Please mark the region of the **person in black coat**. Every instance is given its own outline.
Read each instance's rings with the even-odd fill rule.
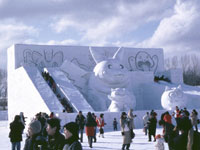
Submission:
[[[190,135],[191,129],[193,133],[193,130],[191,120],[189,118],[189,112],[185,111],[184,114],[179,120],[176,128],[180,131],[181,134],[176,137],[173,139],[174,145],[174,149],[177,150],[187,150],[188,145],[191,145],[188,147],[192,147],[192,144],[187,140],[191,138]]]
[[[82,111],[79,111],[79,113],[76,117],[75,122],[78,124],[79,128],[80,137],[80,141],[83,142],[83,132],[85,124],[85,117],[82,113]]]
[[[70,122],[64,125],[64,133],[66,141],[66,143],[63,149],[64,150],[82,150],[82,146],[80,142],[78,141],[79,137],[78,139],[79,126],[74,122]]]
[[[163,127],[163,136],[166,143],[168,143],[168,146],[169,150],[174,150],[174,146],[173,139],[178,136],[178,131],[173,131],[175,130],[175,126],[172,124],[168,123],[163,120],[160,120],[159,123],[159,125]]]
[[[151,137],[153,134],[154,139],[154,143],[156,141],[155,137],[156,131],[157,120],[156,117],[157,115],[154,111],[150,116],[150,118],[147,123],[148,125],[148,129],[149,129],[148,133],[149,141],[151,141]]]
[[[12,150],[16,150],[14,149],[17,148],[17,150],[20,150],[21,147],[22,135],[24,128],[24,126],[22,122],[21,123],[21,119],[19,115],[16,115],[13,122],[11,123],[10,124],[10,130],[9,137],[12,144]]]
[[[60,119],[56,118],[52,118],[52,119],[47,120],[47,128],[46,128],[48,136],[47,137],[47,150],[63,150],[63,148],[65,144],[65,139],[64,134],[63,136],[60,132]]]

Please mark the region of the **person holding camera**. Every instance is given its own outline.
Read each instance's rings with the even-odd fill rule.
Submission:
[[[135,128],[134,123],[134,118],[138,115],[133,115],[133,109],[130,109],[128,113],[128,118],[130,121],[130,126],[132,130]]]
[[[126,112],[122,112],[120,120],[121,132],[123,137],[123,141],[122,150],[126,149],[124,148],[129,149],[130,145],[132,141],[131,132],[132,129],[130,120],[127,116]]]

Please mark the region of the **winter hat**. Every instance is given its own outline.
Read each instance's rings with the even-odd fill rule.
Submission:
[[[158,135],[157,134],[155,138],[157,139],[160,139],[161,137],[161,135],[159,134]]]
[[[102,112],[100,115],[101,119],[104,115]]]
[[[122,112],[122,116],[125,115],[127,115],[126,112]]]
[[[73,122],[70,122],[64,125],[65,130],[66,129],[73,134],[71,135],[76,138],[77,139],[78,139],[79,125],[78,127],[77,123]]]
[[[41,125],[40,121],[36,120],[32,121],[29,125],[29,126],[32,130],[33,134],[36,134],[40,132],[41,130]]]
[[[58,118],[52,118],[48,120],[47,119],[47,123],[53,128],[56,127],[58,132],[60,129],[60,119]]]

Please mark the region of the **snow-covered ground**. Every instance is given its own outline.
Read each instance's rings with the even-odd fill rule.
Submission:
[[[105,138],[99,138],[97,135],[97,143],[93,143],[93,148],[89,148],[87,141],[87,138],[85,134],[84,135],[83,144],[82,142],[83,150],[120,150],[122,145],[122,139],[121,132],[119,131],[108,131],[110,132],[105,132]],[[143,134],[145,133],[141,130],[143,129],[136,129],[134,131],[136,135],[135,138],[134,138],[130,148],[132,150],[154,150],[155,148],[155,142],[148,142],[148,137]],[[0,138],[1,136],[0,143],[0,150],[10,150],[11,148],[11,144],[8,137],[9,129],[8,125],[8,121],[0,121]],[[23,138],[22,147],[21,149],[23,149],[24,143],[26,136],[27,135],[23,134]],[[161,134],[162,133],[162,129],[160,128],[157,129],[157,134]],[[166,142],[165,144],[165,148],[168,149]]]

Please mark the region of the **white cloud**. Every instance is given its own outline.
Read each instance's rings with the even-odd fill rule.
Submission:
[[[53,45],[76,45],[74,44],[78,45],[77,41],[76,41],[72,39],[66,39],[68,40],[59,41],[51,40],[45,43],[42,44]]]
[[[29,40],[33,38],[38,36],[38,30],[35,28],[31,26],[28,26],[22,23],[17,22],[14,20],[12,20],[8,19],[10,20],[5,20],[0,23],[0,42],[1,40],[0,49],[1,63],[1,67],[5,68],[6,62],[6,52],[7,48],[16,43],[24,43]]]
[[[199,45],[200,33],[199,27],[200,25],[200,13],[199,15],[200,7],[199,2],[196,0],[184,1],[186,0],[178,0],[174,8],[174,13],[171,17],[165,18],[160,22],[160,24],[154,34],[150,39],[146,40],[139,44],[138,43],[139,46],[148,47],[160,47],[164,48],[165,52],[168,54],[173,55],[171,54],[177,55],[185,53],[183,52],[194,51],[199,51],[200,49]]]
[[[86,41],[90,43],[98,43],[105,44],[110,42],[110,41],[123,39],[124,34],[129,33],[127,32],[132,32],[138,28],[139,26],[144,24],[150,21],[156,20],[160,20],[164,16],[169,16],[172,10],[170,6],[172,6],[174,2],[172,0],[168,0],[160,1],[156,3],[152,0],[153,1],[112,1],[113,3],[107,1],[103,1],[97,5],[89,5],[84,4],[84,6],[80,10],[76,9],[66,15],[54,19],[54,23],[51,24],[52,29],[58,33],[64,32],[68,30],[74,30],[77,32],[81,33],[82,37],[82,42]],[[80,11],[84,9],[84,12]]]
[[[68,19],[64,17],[64,18],[61,19],[57,21],[56,19],[55,22],[57,23],[51,23],[50,26],[52,29],[58,33],[60,33],[66,30],[67,28],[72,27],[76,29],[77,28],[79,28],[79,25],[75,22],[72,20],[68,20]]]
[[[38,35],[38,30],[32,26],[28,26],[22,23],[17,22],[13,20],[7,20],[5,21],[0,23],[0,42],[1,40],[0,50],[4,49],[8,47],[12,44],[16,42],[23,42],[23,41],[28,39],[32,37],[37,37]]]

